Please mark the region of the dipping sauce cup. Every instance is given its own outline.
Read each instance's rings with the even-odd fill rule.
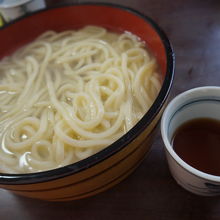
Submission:
[[[176,97],[169,103],[164,112],[162,117],[161,124],[161,132],[165,147],[165,151],[168,163],[171,173],[176,181],[180,185],[187,190],[193,193],[200,195],[207,196],[211,196],[220,195],[220,176],[214,175],[207,173],[195,168],[187,163],[178,155],[174,149],[172,142],[173,142],[173,138],[180,127],[184,124],[192,120],[201,119],[203,118],[213,120],[220,121],[220,87],[208,86],[204,87],[200,87],[189,90],[181,94]],[[195,159],[196,161],[198,155],[195,153]],[[199,149],[200,146],[195,146]],[[220,154],[219,159],[220,161]]]

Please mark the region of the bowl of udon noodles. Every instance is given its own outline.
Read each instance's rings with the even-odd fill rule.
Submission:
[[[1,141],[0,150],[0,187],[23,196],[52,201],[62,201],[79,199],[91,196],[110,188],[124,179],[137,168],[151,147],[156,127],[167,101],[172,82],[174,71],[174,55],[168,39],[164,33],[152,19],[132,9],[112,4],[78,4],[61,6],[40,11],[27,15],[12,22],[0,29],[0,40],[1,44],[0,57],[0,137]]]

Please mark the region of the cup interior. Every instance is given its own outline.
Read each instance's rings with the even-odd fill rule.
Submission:
[[[214,97],[205,97],[203,98],[188,100],[188,102],[184,104],[179,106],[179,107],[170,117],[169,121],[167,125],[168,138],[170,142],[171,143],[176,131],[180,126],[188,121],[195,119],[204,118],[209,118],[211,119],[220,120],[220,100],[219,100]]]
[[[162,136],[166,149],[173,158],[183,167],[189,171],[201,177],[205,177],[209,179],[213,177],[218,179],[220,182],[220,177],[215,176],[213,175],[207,174],[194,168],[187,164],[177,155],[173,149],[172,142],[173,137],[178,128],[184,123],[193,119],[203,118],[207,118],[211,119],[220,120],[220,87],[214,87],[201,87],[189,90],[179,95],[171,101],[164,112],[161,122],[161,132]]]

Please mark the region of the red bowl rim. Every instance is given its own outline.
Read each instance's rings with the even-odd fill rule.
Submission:
[[[143,132],[146,128],[154,119],[161,109],[165,102],[167,98],[171,88],[173,80],[174,75],[175,61],[175,56],[170,42],[166,35],[160,27],[149,17],[132,8],[116,4],[108,3],[80,3],[76,4],[63,4],[53,7],[48,8],[31,13],[23,16],[7,24],[0,29],[4,29],[22,19],[25,19],[39,12],[43,11],[52,10],[56,8],[61,8],[71,6],[81,6],[85,5],[90,6],[90,5],[103,6],[111,7],[121,9],[133,14],[143,19],[153,27],[159,36],[164,46],[166,52],[167,60],[167,65],[165,77],[160,91],[156,99],[148,111],[138,123],[129,131],[116,141],[110,145],[99,152],[87,158],[72,164],[62,167],[46,171],[38,172],[34,173],[20,174],[14,174],[0,173],[0,184],[7,185],[12,185],[29,184],[45,182],[61,178],[78,173],[91,167],[99,163],[115,154],[124,148],[139,135]]]

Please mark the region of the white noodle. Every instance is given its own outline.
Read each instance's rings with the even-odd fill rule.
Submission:
[[[0,139],[1,143],[0,152],[0,172],[13,173],[22,173],[37,172],[67,165],[88,157],[104,148],[112,143],[134,126],[149,109],[157,95],[161,85],[157,64],[154,57],[149,53],[144,44],[135,36],[129,33],[118,34],[110,32],[103,28],[94,26],[88,26],[78,30],[70,30],[59,33],[52,31],[45,32],[30,44],[18,50],[10,57],[6,57],[0,61],[0,99],[1,103],[0,112]]]

